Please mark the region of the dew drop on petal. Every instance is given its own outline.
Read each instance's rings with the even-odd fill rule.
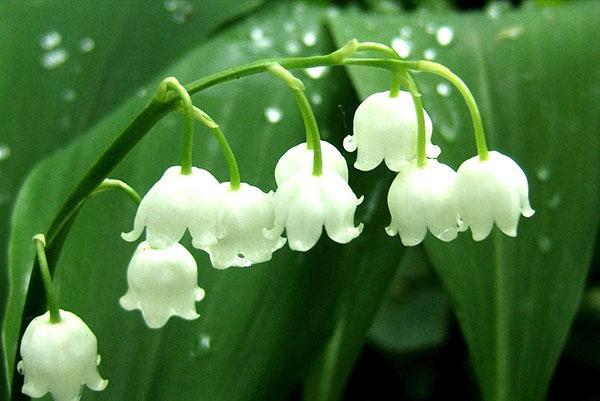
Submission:
[[[79,49],[81,53],[88,53],[92,51],[95,47],[95,42],[93,38],[89,37],[86,37],[80,40]]]
[[[74,89],[68,88],[69,89],[65,89],[62,94],[62,98],[64,102],[69,103],[73,102],[76,98],[77,95]]]
[[[559,207],[562,201],[561,195],[559,193],[556,193],[548,200],[547,204],[550,209],[555,209]]]
[[[267,107],[264,112],[265,117],[267,121],[274,124],[280,122],[282,118],[283,117],[282,112],[279,108],[275,107]]]
[[[549,180],[551,176],[550,169],[545,166],[541,166],[543,167],[539,167],[536,171],[536,176],[539,181],[544,182],[545,182]]]
[[[311,31],[307,32],[306,32],[303,37],[303,42],[305,46],[310,47],[314,46],[316,44],[317,38],[315,32]]]
[[[437,52],[436,49],[432,48],[427,48],[423,53],[423,57],[427,60],[435,60],[437,56]]]
[[[311,78],[314,79],[318,79],[320,78],[327,73],[328,69],[328,67],[324,66],[316,66],[309,68],[305,69],[306,74]]]
[[[55,31],[51,31],[43,35],[40,39],[40,45],[42,49],[47,50],[51,50],[55,48],[60,45],[62,41],[62,37],[59,33]]]
[[[409,57],[412,47],[410,42],[406,40],[399,37],[397,37],[392,39],[391,47],[397,52],[400,57],[405,58]]]
[[[539,237],[538,238],[537,243],[539,248],[542,253],[546,253],[550,251],[552,247],[552,241],[548,236],[544,235],[543,235]]]
[[[444,97],[448,97],[451,93],[451,88],[448,83],[443,82],[441,83],[439,83],[436,87],[436,91],[440,96]]]
[[[42,57],[42,66],[46,69],[50,70],[58,68],[66,62],[68,58],[68,51],[62,48],[59,48],[45,53]]]
[[[442,26],[437,30],[436,35],[436,39],[438,43],[442,46],[448,46],[453,40],[454,36],[454,32],[451,27],[447,26]]]
[[[0,161],[6,160],[9,156],[10,157],[11,152],[9,147],[7,145],[1,144],[0,145]]]

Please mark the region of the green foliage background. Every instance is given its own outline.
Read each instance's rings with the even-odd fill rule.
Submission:
[[[174,319],[161,331],[148,330],[137,313],[126,313],[116,302],[126,289],[125,269],[135,247],[118,237],[131,226],[135,210],[117,194],[103,194],[86,203],[66,242],[55,275],[63,307],[79,314],[97,334],[102,358],[101,372],[111,381],[105,392],[85,392],[84,399],[178,400],[280,400],[301,395],[306,400],[339,400],[366,339],[392,359],[444,346],[452,329],[454,312],[468,348],[470,362],[481,392],[464,390],[461,394],[490,401],[543,399],[584,291],[598,229],[600,177],[600,74],[589,45],[600,33],[600,3],[591,1],[548,7],[530,2],[512,11],[508,5],[491,4],[486,11],[458,12],[447,2],[427,1],[408,13],[403,2],[358,2],[334,6],[322,3],[205,1],[201,2],[7,2],[0,4],[0,144],[10,148],[10,155],[0,162],[0,253],[2,316],[0,399],[20,399],[21,377],[14,371],[20,331],[44,307],[38,275],[32,271],[32,234],[45,231],[62,203],[96,160],[148,101],[161,78],[172,74],[184,83],[234,65],[265,57],[327,53],[351,38],[389,43],[410,28],[411,58],[421,58],[427,49],[464,79],[478,100],[492,147],[514,157],[528,174],[535,217],[521,222],[519,236],[513,240],[496,232],[483,243],[473,243],[466,234],[449,245],[428,239],[423,247],[407,250],[382,230],[389,220],[385,198],[394,175],[383,168],[365,174],[352,169],[350,183],[366,199],[356,219],[366,224],[365,232],[349,245],[339,246],[324,238],[306,255],[282,250],[270,262],[247,269],[212,270],[205,254],[193,252],[199,264],[199,283],[209,295],[198,307],[201,318],[192,322]],[[193,100],[220,123],[238,156],[243,179],[265,190],[276,189],[271,171],[285,150],[303,140],[302,121],[289,90],[269,76],[255,76],[200,93]],[[359,100],[388,86],[387,76],[379,71],[329,69],[317,80],[301,70],[325,138],[340,147],[343,137],[351,131],[352,115]],[[456,167],[475,152],[465,105],[455,91],[441,96],[438,78],[418,74],[417,81],[434,124],[434,142],[443,147],[442,161]],[[144,193],[169,165],[177,164],[181,124],[179,116],[168,115],[111,174]],[[592,287],[566,352],[587,364],[598,366],[597,348],[598,296]],[[226,167],[213,140],[198,127],[195,155],[197,164],[226,180]],[[59,31],[70,56],[63,65],[48,71],[41,64],[40,38],[49,31]],[[437,44],[434,31],[444,24],[453,27],[454,40],[446,47]],[[269,106],[280,109],[282,120],[271,124],[264,116]],[[95,47],[89,54],[79,51],[80,40],[91,37]],[[303,36],[311,31],[318,38],[314,45]]]

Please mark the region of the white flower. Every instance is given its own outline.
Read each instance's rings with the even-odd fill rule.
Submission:
[[[515,237],[520,214],[526,217],[532,216],[534,212],[529,203],[527,178],[519,166],[510,158],[495,151],[491,151],[487,160],[483,161],[476,156],[463,162],[457,172],[457,178],[455,188],[459,213],[465,224],[471,228],[473,240],[480,241],[487,237],[491,231],[494,221],[505,234]]]
[[[135,219],[133,232],[121,234],[124,239],[131,242],[137,240],[146,227],[146,240],[153,248],[164,248],[176,243],[181,239],[188,228],[196,247],[207,246],[217,241],[215,236],[218,201],[221,192],[218,182],[208,171],[193,167],[191,175],[182,175],[179,165],[168,168],[161,178],[149,191],[144,197],[138,209]]]
[[[203,249],[209,253],[212,265],[218,269],[224,269],[233,266],[245,267],[270,260],[273,252],[281,248],[285,243],[285,239],[278,236],[272,238],[266,235],[266,231],[273,228],[274,218],[273,193],[266,194],[258,188],[244,183],[236,190],[232,190],[229,182],[221,184],[223,188],[223,195],[219,211],[217,225],[218,242]]]
[[[40,398],[50,391],[55,401],[79,401],[81,391],[84,384],[94,391],[103,391],[106,387],[109,381],[102,379],[98,371],[100,360],[97,350],[97,341],[95,335],[79,317],[68,311],[60,310],[61,321],[57,323],[50,322],[50,316],[49,312],[37,317],[28,325],[23,336],[20,349],[22,360],[18,364],[17,368],[26,378],[21,392],[31,397]]]
[[[450,241],[456,238],[459,227],[458,211],[453,191],[456,177],[456,173],[450,167],[430,158],[425,166],[419,168],[414,161],[411,166],[401,171],[393,181],[388,194],[388,204],[391,215],[390,225],[386,228],[386,232],[392,236],[399,234],[402,242],[406,246],[414,246],[422,242],[428,229],[439,239],[445,241]]]
[[[120,305],[127,310],[140,309],[147,325],[151,328],[159,328],[165,325],[170,317],[176,315],[188,320],[196,319],[200,315],[196,313],[195,302],[203,300],[205,291],[197,286],[197,265],[195,260],[186,248],[178,243],[164,249],[154,249],[146,242],[142,242],[136,250],[128,267],[127,278],[129,287],[127,293],[120,298]]]
[[[312,173],[313,161],[313,150],[308,150],[306,141],[289,149],[279,160],[275,169],[275,177],[278,187],[288,178],[300,172],[307,174]],[[338,151],[336,147],[329,143],[321,140],[321,149],[323,169],[327,169],[332,170],[338,174],[346,181],[348,181],[348,169],[346,161],[342,154]]]
[[[389,91],[372,94],[366,98],[357,109],[354,118],[354,136],[347,136],[344,140],[344,147],[347,151],[352,152],[358,149],[357,159],[354,165],[358,170],[367,171],[372,170],[384,160],[390,170],[399,171],[407,162],[416,157],[417,137],[418,129],[415,108],[410,93],[401,90],[397,97],[389,97]],[[427,157],[436,158],[440,153],[440,148],[431,144],[432,124],[428,115],[425,111],[426,153]]]
[[[346,243],[357,237],[362,231],[363,227],[362,223],[354,227],[354,217],[356,207],[362,202],[363,198],[358,199],[346,182],[336,173],[329,171],[324,171],[320,177],[309,174],[298,174],[287,179],[278,189],[275,195],[275,223],[270,235],[275,236],[281,235],[285,228],[290,249],[301,251],[306,251],[316,244],[321,234],[323,226],[331,239],[339,243]]]

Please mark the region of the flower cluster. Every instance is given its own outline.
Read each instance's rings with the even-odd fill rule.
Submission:
[[[398,173],[389,190],[388,201],[391,217],[390,225],[385,229],[391,237],[399,234],[403,245],[413,246],[422,242],[428,230],[441,241],[450,241],[456,238],[459,232],[471,229],[473,240],[480,241],[487,237],[491,231],[494,223],[507,235],[515,237],[520,214],[529,218],[534,212],[529,203],[527,178],[519,166],[510,158],[494,150],[484,157],[476,156],[462,163],[457,172],[448,166],[437,161],[440,149],[431,143],[432,124],[430,119],[425,112],[426,152],[427,159],[420,166],[416,158],[417,140],[417,123],[414,106],[408,91],[391,98],[388,91],[371,95],[357,109],[354,119],[354,136],[347,137],[344,143],[345,150],[358,152],[355,168],[365,171],[375,169],[383,160],[389,168]]]
[[[146,239],[138,247],[130,263],[127,274],[129,289],[119,302],[127,310],[140,309],[147,325],[152,328],[162,327],[173,314],[188,319],[198,318],[194,304],[203,298],[205,292],[196,286],[197,267],[193,256],[179,242],[187,230],[191,234],[193,246],[208,253],[213,268],[224,269],[234,266],[243,267],[271,260],[273,253],[284,246],[287,240],[281,236],[286,231],[290,249],[306,252],[316,244],[324,227],[329,237],[338,243],[347,243],[360,234],[363,225],[354,226],[354,212],[363,199],[357,198],[348,185],[348,169],[345,159],[333,145],[321,140],[323,160],[323,172],[319,175],[312,174],[313,152],[305,143],[295,146],[282,156],[275,169],[278,191],[266,193],[254,186],[244,183],[233,185],[229,182],[220,183],[210,172],[194,167],[189,175],[182,174],[180,166],[170,167],[146,195],[139,206],[131,232],[121,234],[126,241],[135,241],[146,229]]]

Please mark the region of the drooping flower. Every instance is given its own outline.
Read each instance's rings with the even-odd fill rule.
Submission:
[[[344,148],[351,153],[357,150],[357,159],[353,167],[363,171],[374,170],[383,160],[391,171],[399,171],[411,160],[416,157],[418,125],[414,105],[410,93],[401,90],[397,97],[389,97],[389,91],[372,94],[366,98],[356,110],[354,118],[354,136],[347,136],[344,141]],[[426,155],[430,158],[436,158],[440,153],[439,147],[431,144],[432,122],[425,111]]]
[[[388,204],[391,215],[390,225],[385,230],[391,237],[399,233],[402,243],[406,246],[414,246],[422,242],[428,229],[435,236],[443,241],[450,241],[456,238],[458,231],[462,230],[458,214],[458,210],[454,196],[454,188],[456,173],[450,167],[431,158],[424,167],[418,167],[414,161],[409,167],[400,171],[390,187],[388,195]]]
[[[196,319],[199,315],[196,311],[195,303],[203,299],[205,294],[204,290],[197,286],[197,265],[195,259],[185,247],[178,243],[163,249],[152,248],[148,242],[144,241],[137,248],[128,267],[127,275],[128,291],[119,301],[122,307],[127,310],[140,309],[147,325],[151,328],[159,328],[165,325],[171,316],[179,316],[188,320]]]
[[[138,209],[135,219],[133,231],[121,234],[124,239],[131,242],[137,240],[145,228],[146,232],[146,240],[153,248],[165,248],[178,242],[188,228],[193,238],[194,242],[200,246],[207,246],[216,242],[216,227],[217,209],[221,190],[218,181],[207,171],[193,167],[190,175],[182,175],[179,165],[168,168],[161,178],[149,191],[144,197]]]
[[[316,176],[309,174],[297,174],[284,181],[275,194],[275,223],[270,235],[279,237],[285,229],[290,249],[306,252],[316,244],[322,232],[323,226],[331,239],[339,243],[347,243],[358,236],[362,231],[363,227],[362,223],[354,227],[354,216],[356,208],[362,201],[363,197],[358,199],[349,186],[339,175],[331,171],[325,170],[322,175]]]
[[[490,151],[488,159],[482,160],[476,156],[465,161],[458,169],[455,190],[459,213],[466,225],[471,228],[472,236],[476,242],[485,239],[491,231],[494,223],[506,234],[510,236],[516,236],[519,216],[529,217],[535,214],[529,203],[527,178],[521,168],[509,157],[495,151]]]
[[[313,150],[307,148],[306,141],[289,149],[279,160],[275,169],[275,177],[278,187],[288,178],[299,173],[303,173],[308,174],[312,172],[313,162]],[[348,169],[346,161],[343,156],[337,149],[337,148],[328,142],[321,140],[321,149],[323,169],[333,170],[335,172],[346,181],[348,181]]]
[[[213,266],[218,269],[224,269],[231,266],[246,267],[256,263],[266,262],[272,258],[272,253],[282,247],[285,243],[285,239],[279,236],[273,237],[265,235],[267,231],[273,229],[274,219],[273,193],[266,194],[258,188],[244,183],[237,190],[232,190],[229,182],[221,184],[223,188],[223,195],[217,221],[217,233],[219,238],[217,243],[204,248],[208,253]]]
[[[21,391],[30,397],[39,398],[50,392],[55,401],[75,401],[80,399],[80,395],[84,384],[94,391],[103,391],[106,387],[109,381],[102,379],[97,368],[101,361],[97,351],[97,341],[95,335],[85,323],[76,315],[68,311],[60,310],[61,321],[56,323],[50,321],[50,312],[46,313],[33,319],[26,329],[22,340],[20,349],[22,360],[18,364],[18,370],[26,377]]]

